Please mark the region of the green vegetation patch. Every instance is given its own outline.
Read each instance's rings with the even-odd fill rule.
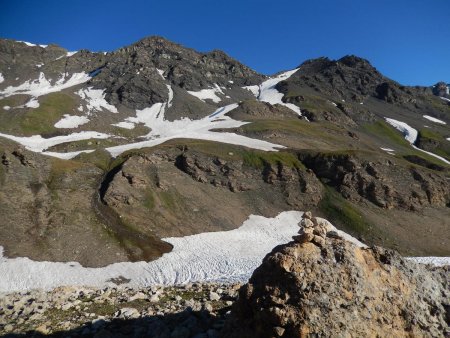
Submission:
[[[362,234],[367,232],[371,227],[364,218],[363,216],[352,203],[346,200],[337,192],[331,187],[325,185],[325,194],[319,205],[319,209],[324,213],[326,218],[332,223],[343,228],[343,229],[352,233]]]
[[[319,96],[314,95],[310,95],[300,94],[304,99],[300,104],[301,109],[307,110],[313,113],[318,113],[326,111],[331,112],[335,112],[337,113],[341,111],[335,106],[331,102],[331,101]],[[286,98],[299,96],[299,92],[291,91],[286,94]]]
[[[418,136],[418,141],[421,143],[433,143],[437,145],[432,151],[434,153],[443,157],[450,159],[450,143],[439,133],[433,131],[429,129],[420,129]]]
[[[411,157],[420,158],[425,162],[439,166],[448,166],[446,163],[433,156],[430,155],[413,148],[411,145],[398,130],[383,121],[378,121],[374,123],[366,125],[363,128],[368,132],[377,137],[381,141],[385,143],[387,142],[396,145],[395,153],[397,158],[404,159],[406,160]],[[444,142],[443,148],[435,150],[432,152],[444,157],[448,156],[446,145]],[[425,130],[424,135],[431,138],[429,139],[439,138],[439,135],[431,131]],[[419,163],[418,161],[413,163]]]
[[[0,112],[0,131],[4,133],[26,136],[37,135],[35,134],[48,135],[58,132],[58,129],[54,127],[55,123],[62,118],[63,115],[72,112],[76,104],[75,99],[69,95],[64,93],[58,92],[39,97],[39,107],[34,109],[18,109],[6,111],[2,109]],[[0,105],[2,106],[11,101],[2,100]]]
[[[387,140],[392,142],[400,146],[410,148],[410,144],[399,131],[387,123],[380,120],[372,124],[365,125],[363,128],[370,133],[382,139],[383,140]]]

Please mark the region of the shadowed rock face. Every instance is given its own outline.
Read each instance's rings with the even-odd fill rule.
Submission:
[[[255,271],[249,282],[241,288],[238,300],[234,306],[221,337],[261,337],[358,336],[362,337],[385,336],[405,337],[414,336],[445,336],[448,332],[449,290],[448,267],[431,269],[403,259],[396,252],[377,247],[364,249],[342,239],[333,231],[328,231],[313,218],[311,222],[303,220],[299,236],[294,236],[295,241],[275,248]]]

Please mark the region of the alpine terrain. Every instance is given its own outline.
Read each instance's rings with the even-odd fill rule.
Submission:
[[[365,336],[444,335],[449,320],[448,269],[426,266],[401,257],[425,257],[415,261],[436,262],[450,254],[450,98],[448,81],[429,86],[404,86],[381,74],[369,61],[350,54],[334,61],[326,57],[305,61],[296,68],[269,76],[260,74],[219,50],[202,53],[154,35],[112,52],[69,51],[59,46],[0,39],[0,289],[2,293],[67,285],[96,287],[101,289],[63,289],[50,294],[34,293],[30,296],[35,304],[48,297],[52,303],[34,312],[48,314],[35,320],[50,333],[61,323],[57,330],[73,329],[69,322],[81,325],[89,312],[109,318],[126,319],[147,330],[149,323],[135,318],[162,315],[147,303],[169,306],[173,313],[189,306],[192,311],[209,311],[210,317],[174,315],[157,324],[166,328],[155,337],[216,337],[223,327],[223,337],[250,337],[252,332],[261,337],[328,336],[344,335]],[[21,297],[14,293],[0,303],[0,332],[13,332],[20,316]],[[173,336],[182,329],[176,324],[193,317],[198,325]],[[78,299],[91,310],[80,306],[63,304]],[[237,291],[271,250],[247,284]],[[305,230],[290,242],[300,223]],[[85,334],[101,332],[90,325]],[[122,284],[146,290],[120,289]],[[35,326],[23,326],[18,332],[27,332]],[[167,289],[155,289],[154,285],[166,285]],[[109,304],[107,312],[97,304]],[[234,302],[230,318],[225,315]],[[185,283],[183,290],[172,286]],[[376,284],[381,290],[372,294]],[[372,271],[384,271],[374,277]]]

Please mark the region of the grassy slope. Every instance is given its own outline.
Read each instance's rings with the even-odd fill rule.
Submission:
[[[38,134],[47,135],[57,132],[59,130],[53,126],[64,114],[70,113],[74,110],[76,103],[74,98],[64,93],[59,92],[46,95],[39,98],[40,107],[33,109],[17,109],[5,111],[2,107],[6,105],[15,106],[18,102],[11,98],[4,99],[0,101],[0,132],[11,134],[18,136],[29,136]]]

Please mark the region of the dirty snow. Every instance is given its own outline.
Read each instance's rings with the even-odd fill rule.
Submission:
[[[263,259],[275,246],[289,242],[298,230],[298,223],[301,219],[302,211],[286,211],[273,218],[252,215],[236,230],[206,233],[177,238],[172,237],[162,239],[173,245],[173,250],[153,262],[117,263],[101,268],[85,268],[76,262],[62,263],[33,261],[27,258],[16,258],[10,259],[3,256],[3,248],[0,246],[0,292],[22,291],[37,288],[50,289],[58,286],[69,285],[77,285],[101,287],[109,284],[108,279],[122,276],[131,280],[130,286],[145,286],[157,284],[171,285],[192,282],[224,282],[247,281],[256,267],[260,265]],[[450,264],[449,258],[410,258],[419,261],[424,260],[428,263]],[[346,233],[338,231],[341,236],[361,247],[365,245]]]
[[[38,79],[33,80],[29,80],[25,82],[18,86],[10,86],[0,91],[0,98],[6,97],[19,94],[23,94],[30,95],[34,97],[37,97],[51,93],[60,91],[67,88],[87,82],[92,76],[84,72],[80,73],[75,73],[69,78],[67,78],[62,74],[60,78],[56,82],[52,84],[47,78],[46,80],[45,74],[41,72]]]
[[[205,89],[203,89],[199,91],[188,91],[189,94],[198,98],[203,101],[207,100],[207,99],[211,100],[215,103],[219,103],[222,99],[216,94],[220,94],[224,95],[224,94],[221,88],[216,84],[215,83],[213,88]]]
[[[433,122],[445,125],[446,123],[446,122],[431,116],[425,115],[423,115],[424,118]]]
[[[406,259],[422,264],[429,264],[435,266],[443,266],[450,265],[450,257],[406,257]]]
[[[414,144],[416,140],[418,135],[418,131],[407,124],[403,122],[396,120],[388,118],[385,118],[387,122],[402,133],[407,141],[410,143],[413,148],[421,152],[425,153],[438,159],[442,161],[447,164],[450,164],[450,161],[442,157],[431,152],[429,152],[415,146]]]
[[[64,143],[90,139],[92,138],[97,139],[105,139],[111,136],[110,135],[102,133],[91,131],[84,131],[82,132],[74,133],[69,135],[59,136],[54,137],[50,138],[44,138],[39,135],[35,135],[28,137],[21,137],[0,133],[0,137],[6,138],[16,142],[22,145],[27,149],[34,152],[37,152],[52,156],[52,154],[58,154],[58,153],[45,152],[45,150],[53,146]],[[62,156],[65,154],[60,154]]]
[[[0,74],[0,83],[4,82],[4,78],[1,72]]]
[[[84,116],[80,116],[65,114],[63,118],[57,122],[53,125],[57,128],[76,128],[81,125],[85,124],[89,122],[88,118]]]
[[[84,100],[86,101],[86,105],[88,110],[88,116],[93,112],[98,112],[104,109],[114,113],[119,113],[116,107],[108,103],[105,99],[105,95],[104,90],[100,89],[94,89],[91,87],[87,87],[89,88],[77,90],[76,94],[80,96]]]

